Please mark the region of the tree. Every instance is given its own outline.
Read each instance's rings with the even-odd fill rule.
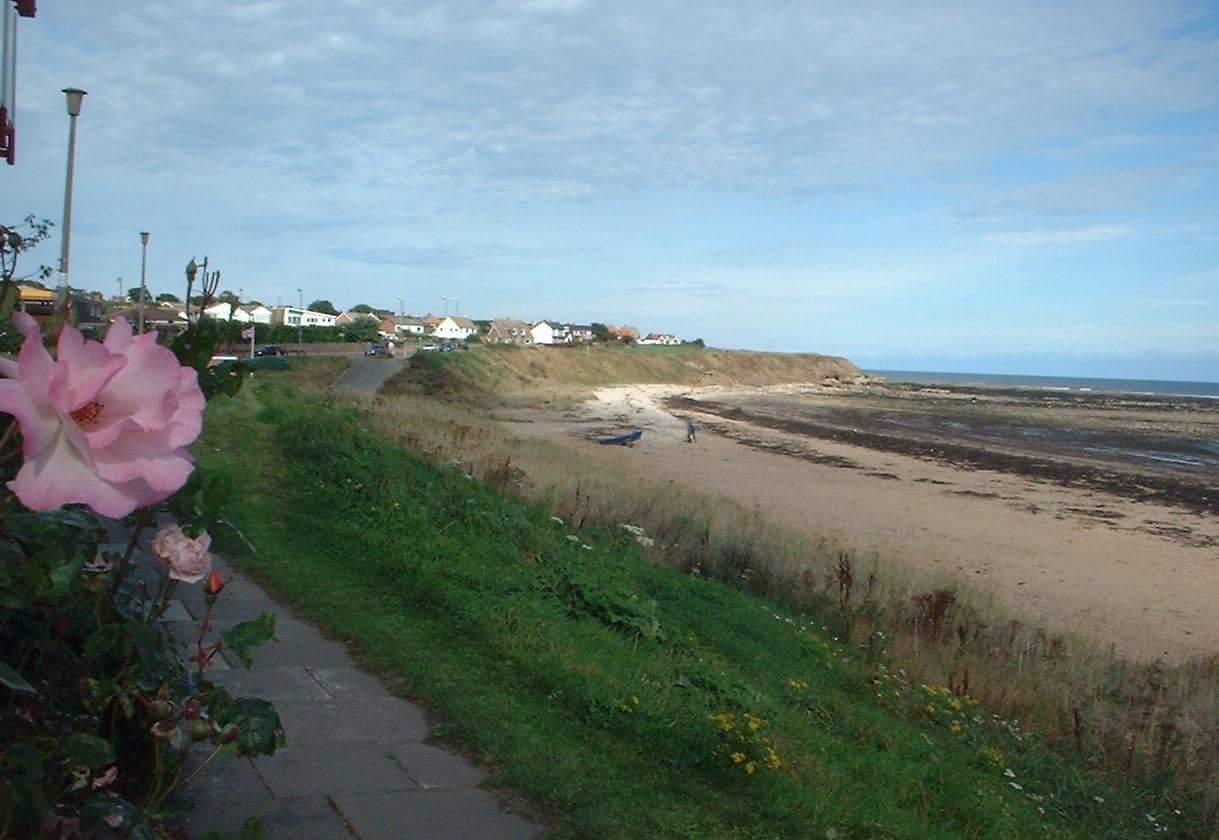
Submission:
[[[8,226],[0,224],[0,280],[13,280],[19,256],[50,236],[51,221],[45,219],[38,221],[35,215],[29,214],[20,225]],[[52,270],[47,266],[40,266],[35,273],[39,279],[45,279],[51,276]]]
[[[235,307],[240,305],[240,299],[236,294],[228,290],[226,290],[219,293],[216,298],[218,302],[226,302]]]
[[[352,312],[367,314],[373,314],[374,308],[367,304],[362,303],[356,305],[351,308]]]
[[[140,302],[142,293],[145,302],[152,302],[152,297],[146,288],[142,291],[140,287],[133,287],[128,289],[127,296],[129,300],[136,303]]]
[[[314,311],[337,316],[339,313],[331,301],[323,299],[317,300],[310,303],[308,309]]]
[[[610,342],[614,337],[609,330],[608,326],[603,323],[593,322],[590,326],[595,341],[600,342]]]
[[[353,342],[377,342],[380,337],[380,321],[374,317],[367,316],[358,318],[342,327],[344,339]]]
[[[157,295],[155,298],[157,302],[180,303],[180,298],[171,293],[162,293]]]

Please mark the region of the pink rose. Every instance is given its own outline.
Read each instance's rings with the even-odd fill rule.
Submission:
[[[156,558],[169,567],[168,577],[188,583],[194,583],[204,578],[211,571],[210,536],[205,532],[194,539],[188,538],[177,524],[164,526],[155,536],[149,545]]]
[[[15,417],[23,435],[25,461],[10,487],[26,508],[45,510],[80,502],[106,517],[123,517],[138,507],[160,502],[181,488],[194,468],[187,447],[200,433],[205,402],[194,369],[181,366],[171,351],[156,344],[156,334],[133,336],[129,323],[120,317],[113,322],[103,343],[85,339],[73,326],[63,326],[54,360],[44,347],[37,323],[25,313],[15,312],[12,319],[26,337],[16,362],[0,358],[0,400],[0,410]]]

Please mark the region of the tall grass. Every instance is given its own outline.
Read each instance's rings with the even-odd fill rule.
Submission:
[[[954,691],[979,698],[990,711],[1043,735],[1056,749],[1079,756],[1121,784],[1165,784],[1199,803],[1209,826],[1216,825],[1219,784],[1219,657],[1209,657],[1178,664],[1131,662],[1086,639],[1054,634],[1013,617],[991,598],[957,581],[912,570],[893,558],[862,555],[841,544],[782,527],[761,513],[723,498],[682,489],[634,473],[610,453],[569,439],[524,437],[468,408],[415,396],[378,397],[372,417],[383,433],[437,460],[454,463],[471,475],[544,504],[575,527],[635,525],[655,542],[649,553],[661,562],[759,594],[810,615],[877,662],[904,669],[915,682],[951,685]]]

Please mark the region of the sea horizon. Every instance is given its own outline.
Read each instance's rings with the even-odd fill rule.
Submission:
[[[880,377],[888,381],[930,385],[966,385],[1025,388],[1047,390],[1159,395],[1219,399],[1219,382],[1130,378],[1051,376],[1027,374],[1005,374],[973,372],[899,370],[868,368],[862,371],[867,374]]]

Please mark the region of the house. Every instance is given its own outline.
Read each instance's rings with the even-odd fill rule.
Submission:
[[[431,335],[439,325],[442,319],[430,313],[429,313],[421,319],[425,329],[425,334]]]
[[[569,331],[567,326],[553,321],[544,320],[535,323],[531,329],[531,335],[534,344],[545,345],[568,344],[571,340]]]
[[[397,319],[396,328],[398,336],[421,336],[425,334],[426,328],[422,319],[410,317],[401,317]]]
[[[248,323],[251,319],[249,314],[239,306],[235,307],[229,303],[224,301],[219,301],[206,308],[203,312],[204,315],[215,320],[219,320],[224,321],[231,320],[243,323]]]
[[[248,317],[242,321],[245,322],[259,324],[270,324],[272,321],[272,311],[269,307],[257,302],[240,305],[239,310],[245,313]]]
[[[639,331],[636,327],[624,326],[619,327],[609,326],[608,330],[617,340],[634,342],[639,340]]]
[[[397,319],[394,315],[383,317],[378,319],[378,332],[383,338],[394,339],[398,338]]]
[[[670,334],[649,333],[645,338],[639,340],[638,344],[645,345],[659,345],[670,346],[680,344],[679,340],[674,336]]]
[[[279,306],[272,311],[272,323],[291,326],[315,327],[320,326],[327,327],[336,326],[337,316],[292,306]]]
[[[522,321],[511,319],[494,319],[485,337],[486,342],[493,343],[525,345],[533,343],[530,325]]]
[[[342,326],[350,324],[367,317],[374,317],[370,313],[358,312],[348,310],[336,316],[336,326]]]
[[[574,342],[589,343],[595,339],[591,325],[574,325],[567,325],[570,337],[570,341]]]
[[[40,288],[32,286],[18,285],[18,292],[19,296],[17,308],[36,318],[48,318],[53,315],[58,293],[54,290]]]
[[[471,320],[462,316],[446,316],[438,323],[432,334],[438,338],[449,340],[464,340],[479,331],[476,324]]]
[[[166,332],[176,334],[183,331],[189,326],[184,310],[177,305],[167,304],[146,304],[144,308],[144,322],[146,331]],[[134,327],[139,324],[140,310],[139,305],[126,307],[110,315],[110,321],[122,316]]]

